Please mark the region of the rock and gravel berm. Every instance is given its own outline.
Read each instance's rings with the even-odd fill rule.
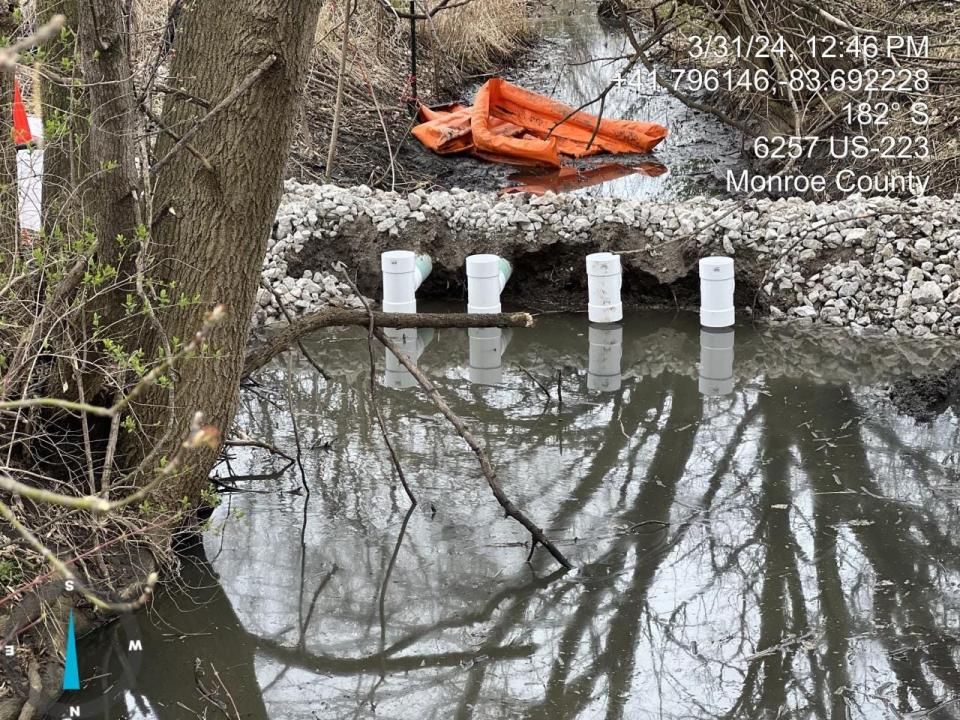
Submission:
[[[439,264],[454,273],[470,252],[497,251],[510,259],[554,247],[584,254],[598,250],[624,251],[624,266],[635,266],[666,284],[696,272],[696,259],[711,254],[732,255],[737,262],[738,283],[754,283],[769,321],[849,327],[862,332],[915,336],[960,334],[960,198],[944,199],[928,197],[903,200],[854,196],[839,202],[817,204],[796,198],[735,200],[700,197],[669,204],[548,193],[544,196],[508,195],[486,192],[420,190],[406,194],[355,187],[317,186],[288,181],[263,266],[263,277],[275,292],[261,287],[254,323],[263,324],[283,319],[277,296],[291,315],[300,315],[330,305],[361,307],[361,302],[321,258],[340,259],[375,278],[380,250],[401,247],[431,252]],[[296,278],[287,274],[291,266],[304,266],[301,256],[313,259],[314,268],[299,270]]]

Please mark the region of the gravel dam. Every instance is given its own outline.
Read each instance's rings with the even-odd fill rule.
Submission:
[[[424,294],[450,298],[462,296],[464,258],[479,251],[497,253],[511,261],[516,269],[504,299],[553,308],[582,309],[586,302],[583,259],[589,252],[606,251],[621,253],[624,269],[624,301],[634,307],[662,304],[696,305],[697,291],[696,262],[703,256],[718,254],[736,258],[738,312],[747,307],[775,323],[821,324],[851,328],[864,333],[914,336],[955,335],[960,331],[960,200],[925,197],[908,200],[854,196],[839,202],[818,204],[794,198],[729,200],[702,197],[666,204],[548,193],[542,196],[464,191],[416,191],[406,195],[367,188],[309,185],[287,181],[262,274],[273,290],[261,289],[255,325],[282,319],[281,304],[289,315],[306,313],[331,304],[358,306],[359,301],[332,268],[332,262],[343,260],[365,295],[379,297],[379,253],[389,249],[409,249],[431,254],[436,270],[421,290]]]

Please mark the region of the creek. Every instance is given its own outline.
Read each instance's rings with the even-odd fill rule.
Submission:
[[[257,448],[235,448],[217,475],[229,487],[198,548],[186,557],[182,588],[167,591],[138,620],[145,648],[142,664],[122,687],[89,686],[87,697],[120,696],[105,720],[189,718],[206,706],[197,693],[222,681],[244,719],[359,718],[639,718],[900,717],[926,709],[930,718],[951,717],[960,689],[957,644],[960,610],[955,415],[949,410],[925,426],[897,412],[885,388],[902,375],[932,373],[954,362],[955,349],[916,342],[873,345],[846,335],[738,327],[731,333],[702,332],[693,313],[629,313],[621,329],[589,326],[584,315],[544,314],[535,329],[470,336],[467,330],[419,331],[406,344],[450,404],[484,442],[509,496],[540,524],[577,567],[564,575],[542,550],[526,563],[528,535],[503,515],[484,483],[475,458],[408,376],[385,364],[383,347],[374,345],[378,403],[420,506],[411,511],[398,483],[370,406],[368,339],[360,329],[325,331],[305,343],[327,380],[298,352],[279,358],[245,392],[238,422],[248,434],[300,460],[292,464]],[[108,630],[80,644],[84,678],[102,674],[98,663],[120,632]]]
[[[368,340],[360,330],[324,331],[304,343],[326,378],[298,351],[270,364],[244,392],[238,423],[248,434],[294,460],[251,447],[234,447],[216,473],[225,494],[202,537],[183,557],[183,576],[135,619],[143,660],[132,666],[126,653],[130,624],[119,623],[80,641],[83,691],[71,700],[96,703],[102,720],[159,720],[238,715],[248,720],[661,718],[954,717],[960,690],[960,541],[956,475],[958,419],[951,409],[920,425],[890,401],[887,387],[900,378],[941,372],[957,361],[957,348],[924,342],[857,338],[840,331],[739,326],[731,333],[702,333],[692,313],[630,312],[620,329],[588,326],[584,315],[542,314],[535,329],[507,331],[424,330],[402,338],[452,407],[484,442],[507,493],[577,566],[564,575],[541,549],[526,563],[529,538],[494,502],[473,455],[411,379],[375,345],[377,401],[419,505],[410,510],[370,406]],[[740,139],[716,120],[685,108],[638,68],[610,93],[603,114],[660,122],[671,134],[651,158],[669,170],[656,177],[633,171],[576,193],[667,202],[717,190],[717,180],[739,164]],[[557,0],[538,21],[545,41],[505,77],[575,105],[594,99],[613,79],[621,63],[588,61],[628,52],[624,34],[599,22],[592,2]],[[551,178],[510,178],[514,170],[465,158],[432,158],[440,183],[484,189]],[[576,164],[586,173],[604,165],[591,161]]]

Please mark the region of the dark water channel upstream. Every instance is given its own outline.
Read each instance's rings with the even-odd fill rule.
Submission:
[[[223,716],[199,699],[197,686],[214,687],[214,667],[244,719],[305,719],[816,718],[957,717],[960,690],[960,539],[957,498],[957,418],[949,411],[925,426],[899,414],[886,398],[885,385],[905,373],[938,370],[960,351],[913,345],[877,345],[840,335],[811,335],[739,327],[732,333],[702,333],[693,314],[631,313],[620,330],[589,326],[582,315],[543,315],[535,330],[419,332],[408,339],[421,367],[487,446],[508,494],[536,519],[577,566],[564,576],[542,551],[525,564],[527,535],[503,516],[483,481],[474,456],[404,373],[384,366],[383,347],[376,346],[379,404],[421,506],[409,513],[370,409],[367,340],[361,330],[323,332],[307,344],[330,378],[325,381],[301,355],[287,355],[261,373],[262,387],[245,393],[240,423],[250,435],[295,456],[301,447],[302,471],[258,449],[236,449],[219,476],[246,492],[227,493],[184,576],[189,589],[164,596],[138,620],[144,640],[143,664],[106,718],[175,719]],[[113,639],[110,630],[81,645],[85,678]]]

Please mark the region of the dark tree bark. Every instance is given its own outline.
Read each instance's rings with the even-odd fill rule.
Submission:
[[[111,0],[87,0],[78,4],[78,35],[81,48],[80,61],[89,107],[90,128],[87,148],[94,163],[84,183],[86,188],[82,198],[84,214],[92,219],[99,239],[98,254],[103,261],[115,265],[120,263],[122,252],[118,237],[132,238],[141,219],[138,205],[137,144],[135,135],[138,124],[129,42],[129,19],[121,10],[125,4]]]
[[[176,385],[177,402],[171,418],[165,405],[166,393],[160,389],[139,408],[146,442],[130,450],[133,461],[161,441],[170,456],[185,433],[193,412],[202,411],[206,421],[226,432],[236,410],[246,345],[262,261],[282,190],[282,173],[294,132],[298,106],[309,65],[320,0],[247,0],[231,4],[229,12],[215,0],[198,0],[183,6],[171,74],[191,93],[216,105],[228,100],[229,104],[201,125],[189,142],[213,166],[211,171],[192,152],[180,151],[168,136],[158,141],[155,154],[161,167],[155,181],[153,247],[156,262],[150,274],[156,283],[175,283],[178,291],[201,302],[164,310],[158,317],[168,338],[188,338],[201,326],[203,314],[217,302],[228,307],[228,319],[211,335],[209,354],[181,366]],[[197,499],[216,456],[212,450],[195,457],[191,469],[166,490],[165,500]],[[167,96],[162,123],[185,137],[206,112],[182,97]],[[164,346],[159,333],[150,331],[144,344],[149,357]]]
[[[131,349],[129,322],[124,322],[123,298],[132,290],[131,279],[134,273],[135,247],[131,242],[143,220],[138,172],[138,135],[140,123],[137,111],[131,59],[129,18],[123,10],[127,4],[110,0],[42,0],[39,12],[56,14],[57,9],[76,12],[67,22],[74,21],[78,62],[82,77],[84,114],[73,113],[72,88],[61,87],[53,99],[57,104],[46,120],[53,120],[65,111],[67,143],[52,152],[52,165],[44,170],[44,186],[54,191],[45,201],[47,228],[51,228],[59,210],[51,205],[69,199],[68,215],[62,220],[75,219],[67,239],[76,240],[82,230],[92,228],[97,236],[96,264],[116,271],[116,280],[85,307],[84,332],[65,339],[67,347],[47,382],[51,393],[62,392],[70,399],[95,399],[103,393],[106,377],[92,366],[102,360],[94,351],[80,367],[83,391],[79,387],[69,360],[80,335],[91,336],[94,316],[121,347]],[[55,44],[59,53],[69,53],[71,43],[58,39]]]

